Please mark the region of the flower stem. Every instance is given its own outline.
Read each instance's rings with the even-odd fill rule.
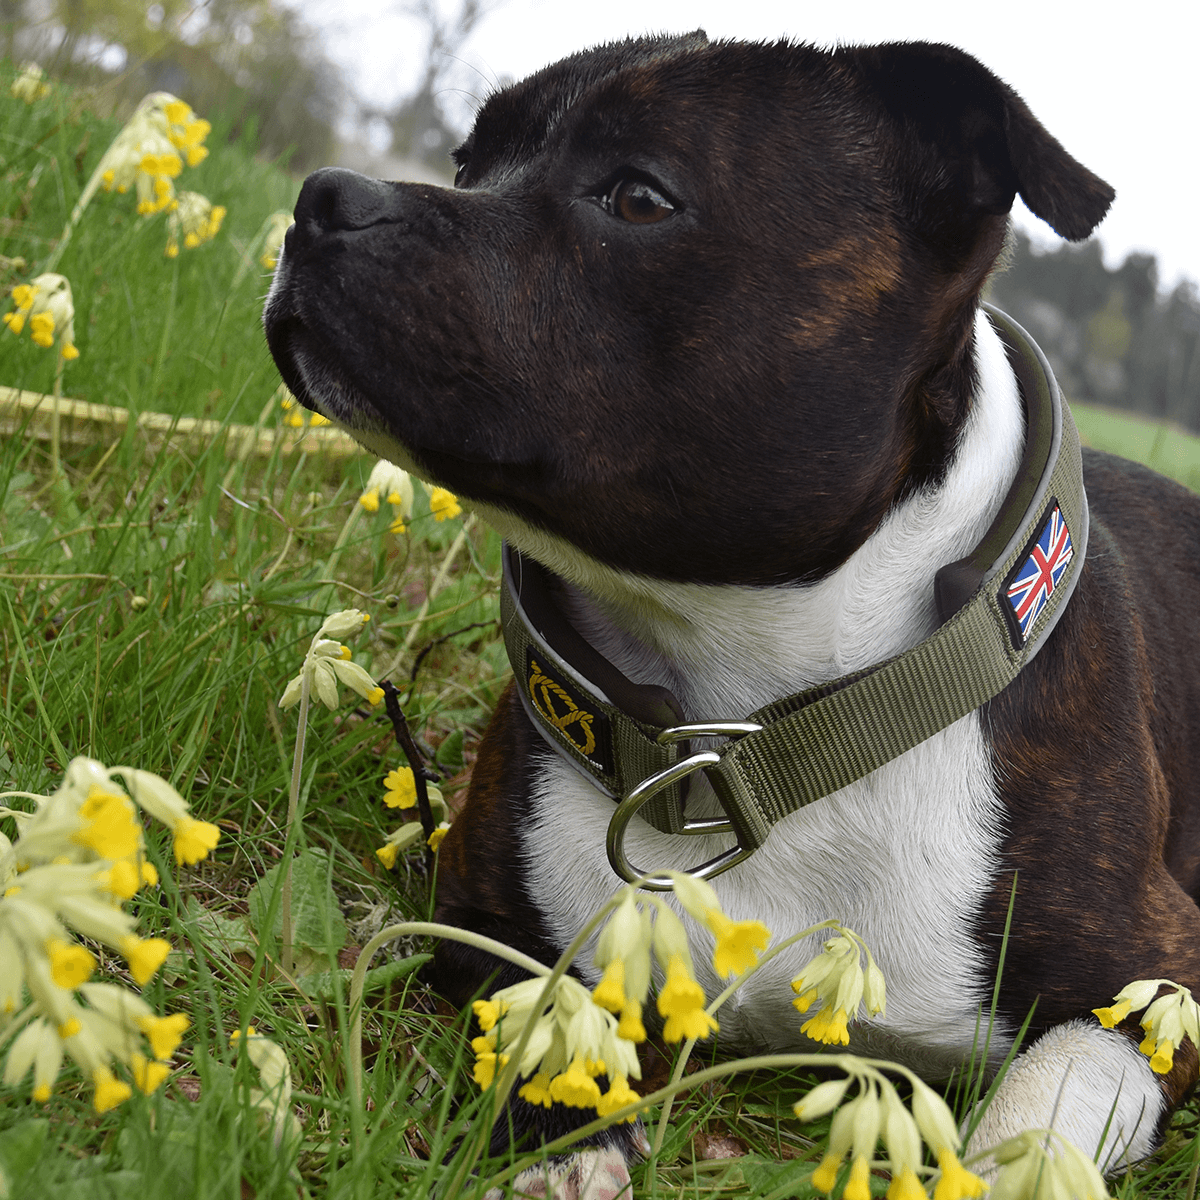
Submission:
[[[755,964],[736,978],[707,1006],[706,1013],[711,1016],[750,978],[773,958],[796,943],[826,928],[841,927],[837,919],[830,919],[783,939],[759,957]],[[668,1096],[664,1103],[656,1129],[651,1156],[656,1159],[662,1147],[673,1104],[673,1096]],[[683,1044],[670,1080],[671,1084],[678,1083],[682,1078],[688,1060],[696,1042],[693,1037]]]
[[[309,703],[309,676],[307,672],[302,672],[297,731],[288,800],[288,807],[285,830],[284,870],[281,894],[281,949],[282,969],[286,976],[292,976],[294,966],[294,955],[291,900],[292,896],[292,863],[291,840],[298,810],[299,792],[304,755]]]
[[[459,531],[444,557],[406,637],[403,645],[388,669],[382,672],[382,676],[389,677],[394,674],[406,654],[410,651],[418,636],[429,610],[431,602],[446,584],[451,566],[464,545],[475,520],[472,513],[465,518]]]
[[[894,1063],[881,1060],[867,1060],[848,1054],[831,1055],[815,1052],[764,1055],[730,1061],[702,1069],[682,1079],[672,1079],[661,1089],[540,1146],[537,1153],[525,1156],[485,1182],[483,1192],[498,1187],[527,1168],[589,1136],[659,1103],[665,1103],[681,1093],[733,1074],[768,1069],[779,1070],[800,1067],[833,1067],[855,1077],[871,1076],[885,1070],[898,1071],[911,1079],[912,1073]]]
[[[103,174],[104,154],[78,199],[55,246],[42,268],[42,272],[53,272],[71,240],[73,232],[87,206],[101,185]]]
[[[374,955],[384,944],[404,935],[448,938],[485,951],[506,960],[536,976],[550,976],[551,970],[538,961],[488,937],[459,928],[435,922],[402,922],[385,928],[372,938],[359,954],[351,977],[349,1003],[352,1024],[349,1049],[351,1081],[356,1100],[361,1100],[363,1083],[362,1046],[362,998],[367,970]]]

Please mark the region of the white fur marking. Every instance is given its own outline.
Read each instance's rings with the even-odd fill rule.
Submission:
[[[833,574],[813,586],[754,588],[669,583],[621,574],[587,558],[566,543],[490,510],[484,514],[520,547],[574,584],[570,618],[595,647],[637,682],[665,684],[677,694],[689,719],[742,718],[769,700],[876,662],[917,643],[937,625],[931,591],[937,568],[966,554],[987,528],[1015,475],[1023,442],[1023,422],[1016,385],[997,336],[982,314],[975,328],[980,391],[944,485],[918,493],[893,509],[862,547]],[[971,1051],[979,1008],[991,985],[969,931],[994,871],[1000,809],[977,714],[970,715],[866,778],[783,820],[752,859],[715,881],[730,916],[763,920],[778,937],[834,916],[858,931],[873,949],[889,983],[887,1020],[852,1029],[852,1045],[899,1058],[930,1075],[946,1072]],[[559,944],[565,944],[619,883],[605,857],[604,836],[614,805],[557,759],[540,771],[525,837],[531,894]],[[771,962],[720,1013],[723,1044],[776,1048],[808,1045],[787,983],[819,946],[818,937]],[[691,866],[728,846],[728,838],[670,837],[634,821],[626,840],[631,860],[651,869]],[[688,812],[718,812],[707,782],[696,776]],[[696,930],[696,961],[703,965],[711,948]],[[710,995],[717,984],[710,970],[697,967]],[[992,1048],[1002,1053],[1008,1038],[996,1030]],[[590,949],[578,961],[585,974],[592,972]]]
[[[1153,1150],[1155,1133],[1167,1102],[1146,1058],[1126,1035],[1080,1018],[1050,1029],[1013,1062],[971,1139],[969,1153],[983,1151],[1029,1128],[1052,1128],[1097,1161],[1106,1174],[1147,1156]]]

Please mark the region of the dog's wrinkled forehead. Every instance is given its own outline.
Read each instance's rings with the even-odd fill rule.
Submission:
[[[599,85],[629,71],[669,62],[703,49],[710,43],[702,30],[685,36],[630,39],[573,55],[493,95],[479,112],[470,138],[456,154],[457,160],[500,150],[516,159],[540,152],[555,129],[572,106]]]

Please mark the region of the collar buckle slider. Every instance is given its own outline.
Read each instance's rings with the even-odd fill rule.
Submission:
[[[647,890],[668,891],[674,887],[668,876],[646,875],[630,862],[624,851],[624,838],[629,822],[652,796],[698,771],[720,764],[722,753],[705,749],[647,777],[637,784],[619,804],[610,821],[606,842],[608,857],[613,870],[628,882],[640,881],[639,886]],[[761,731],[762,725],[749,721],[708,721],[686,723],[661,730],[655,737],[659,744],[666,745],[698,738],[724,737],[734,740]],[[739,840],[734,847],[687,871],[702,880],[719,874],[747,858],[756,847],[744,847]],[[686,819],[679,833],[684,834],[704,834],[737,833],[733,821],[728,817]]]

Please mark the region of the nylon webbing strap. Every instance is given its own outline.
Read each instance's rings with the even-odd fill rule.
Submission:
[[[654,740],[657,733],[683,719],[678,703],[665,689],[643,687],[615,677],[609,680],[615,691],[623,682],[627,707],[635,703],[650,720],[637,721],[599,689],[594,678],[587,678],[550,642],[553,636],[560,644],[573,636],[562,618],[548,609],[542,567],[505,546],[503,554],[503,583],[501,593],[501,618],[507,653],[515,675],[516,689],[531,722],[565,759],[611,797],[621,798],[643,779],[674,764],[687,744],[661,745]],[[640,814],[662,832],[677,833],[682,826],[682,797],[680,784],[672,786],[650,800]],[[607,671],[618,677],[616,669],[589,647],[591,676]],[[572,657],[578,660],[585,652],[576,644]]]

